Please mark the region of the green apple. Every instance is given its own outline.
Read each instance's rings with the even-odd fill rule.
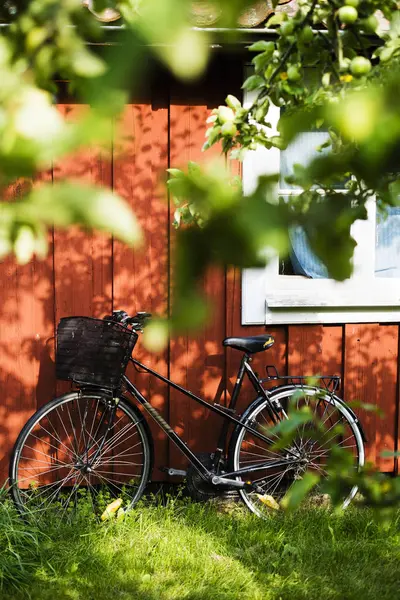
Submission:
[[[284,21],[281,26],[280,29],[280,33],[284,36],[286,37],[291,36],[294,30],[294,23],[291,21]]]
[[[352,74],[356,77],[360,77],[368,74],[372,67],[371,62],[366,58],[362,56],[357,56],[353,58],[350,64],[350,70]]]
[[[349,24],[354,24],[358,17],[358,12],[355,7],[345,5],[340,8],[337,13],[339,20],[344,24],[351,25]]]

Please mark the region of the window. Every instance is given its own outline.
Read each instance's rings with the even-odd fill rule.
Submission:
[[[372,199],[368,206],[368,220],[356,222],[351,231],[357,242],[354,257],[354,272],[351,278],[343,282],[337,282],[329,278],[325,267],[312,252],[302,229],[296,228],[289,232],[291,244],[291,253],[289,259],[282,261],[279,256],[274,255],[265,269],[247,269],[242,272],[242,324],[365,322],[400,321],[400,208],[389,209],[387,215],[377,214],[376,204]],[[298,194],[299,190],[285,182],[285,178],[292,172],[294,163],[306,165],[318,152],[317,148],[326,140],[327,133],[318,131],[301,134],[285,151],[261,148],[247,154],[243,166],[243,182],[245,193],[249,193],[255,186],[259,175],[264,174],[280,173],[279,196],[286,197]],[[269,120],[277,123],[279,118],[279,108],[275,108]],[[246,103],[252,102],[251,94],[247,94]],[[338,189],[344,186],[338,182]]]

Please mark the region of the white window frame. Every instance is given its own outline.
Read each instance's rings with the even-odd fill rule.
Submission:
[[[269,324],[388,322],[400,322],[400,278],[376,278],[374,273],[375,257],[376,213],[375,200],[370,200],[367,205],[368,213],[368,221],[357,221],[352,227],[352,234],[357,242],[354,254],[354,271],[352,277],[342,283],[331,279],[311,279],[296,275],[279,275],[279,258],[273,251],[267,266],[261,269],[245,269],[242,273],[242,325]],[[243,186],[245,195],[251,193],[255,188],[260,175],[280,173],[280,151],[276,148],[266,149],[260,146],[257,150],[248,152],[243,162]],[[279,107],[271,107],[268,117],[269,122],[275,127],[279,119]],[[254,98],[254,92],[245,92],[244,105],[249,106]],[[285,191],[280,189],[279,194],[284,195]]]

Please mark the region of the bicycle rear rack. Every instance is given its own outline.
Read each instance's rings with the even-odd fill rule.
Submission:
[[[263,379],[260,379],[260,383],[267,383],[273,381],[283,381],[295,385],[309,385],[314,386],[318,385],[322,387],[332,394],[336,392],[340,386],[341,378],[335,375],[312,375],[308,376],[288,375],[279,375],[277,368],[273,365],[268,365],[266,368],[267,377]]]

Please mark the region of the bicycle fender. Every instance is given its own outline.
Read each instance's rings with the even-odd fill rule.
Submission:
[[[368,440],[363,429],[362,423],[361,422],[356,414],[352,408],[347,405],[344,401],[339,398],[338,399],[335,395],[335,399],[350,413],[354,420],[357,426],[360,431],[363,442],[367,444]]]

